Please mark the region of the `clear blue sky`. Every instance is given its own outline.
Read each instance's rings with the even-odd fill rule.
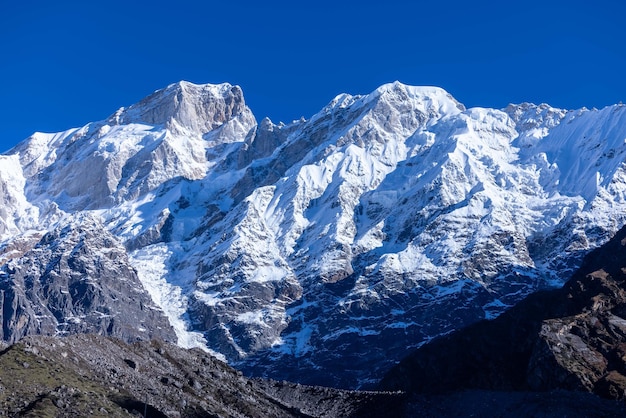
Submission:
[[[154,91],[180,79],[200,83],[238,83],[258,120],[267,115],[276,122],[311,116],[339,93],[365,94],[384,83],[398,80],[411,85],[435,85],[445,88],[466,106],[503,107],[512,102],[545,102],[560,108],[600,107],[626,100],[626,2],[620,0],[570,1],[405,1],[393,0],[371,1],[202,1],[64,1],[0,0],[0,151],[5,151],[35,131],[55,132],[105,118],[121,106],[128,106]]]

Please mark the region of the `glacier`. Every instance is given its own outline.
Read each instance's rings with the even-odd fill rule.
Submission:
[[[600,109],[566,110],[526,103],[500,109],[466,108],[442,88],[389,83],[366,95],[341,94],[311,118],[276,124],[266,117],[258,123],[238,86],[178,82],[100,121],[55,134],[36,133],[0,157],[0,267],[5,287],[26,263],[24,257],[53,229],[76,224],[88,214],[84,228],[103,228],[122,247],[146,294],[169,320],[180,346],[204,348],[252,375],[350,388],[367,387],[410,350],[436,337],[484,318],[493,318],[532,292],[564,283],[586,253],[608,241],[626,222],[626,107],[620,104]]]

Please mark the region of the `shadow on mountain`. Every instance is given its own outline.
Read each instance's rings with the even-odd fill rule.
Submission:
[[[168,416],[157,409],[155,407],[144,402],[138,401],[138,400],[126,397],[113,397],[112,401],[119,406],[130,413],[135,415],[140,414],[145,417],[158,418],[168,418]],[[207,414],[206,417],[210,417]]]
[[[538,292],[492,321],[482,321],[455,333],[438,338],[409,355],[385,376],[379,388],[383,390],[402,390],[412,395],[408,408],[419,406],[425,415],[436,410],[444,414],[453,413],[455,407],[472,405],[490,416],[511,415],[505,412],[511,407],[520,416],[537,415],[536,411],[542,411],[543,416],[552,416],[547,411],[570,416],[610,416],[626,413],[624,401],[626,392],[626,230],[622,228],[610,242],[590,253],[577,273],[560,289]],[[428,409],[427,404],[441,399],[438,409]],[[546,401],[553,409],[540,407]],[[603,401],[590,393],[612,401]]]

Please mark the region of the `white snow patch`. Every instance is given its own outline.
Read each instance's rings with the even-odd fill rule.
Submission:
[[[484,304],[483,309],[485,314],[485,318],[490,320],[494,319],[502,313],[506,309],[510,308],[510,305],[504,304],[501,300],[497,299],[485,305]]]
[[[258,325],[262,326],[267,327],[265,320],[264,320],[267,314],[266,310],[262,309],[263,310],[251,311],[242,313],[236,316],[236,320],[242,323]]]
[[[220,292],[210,292],[194,291],[193,295],[195,298],[208,306],[215,306],[220,302],[224,301],[224,297],[220,297]]]
[[[187,307],[188,297],[184,295],[180,286],[170,283],[166,279],[168,274],[167,261],[172,253],[166,244],[160,243],[137,250],[130,254],[131,263],[136,268],[140,280],[156,305],[162,309],[174,329],[178,339],[178,345],[184,348],[191,348],[198,347],[208,351],[207,342],[201,333],[188,330],[188,324],[185,318]],[[211,353],[225,362],[224,356],[218,353]]]
[[[273,281],[279,281],[283,279],[285,275],[285,270],[281,268],[273,266],[259,266],[255,271],[252,277],[251,277],[246,281],[251,282],[256,282],[261,283]]]

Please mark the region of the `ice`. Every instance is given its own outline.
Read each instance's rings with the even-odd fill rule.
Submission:
[[[175,331],[178,339],[178,345],[185,348],[199,347],[205,349],[207,348],[207,343],[202,333],[189,331],[186,316],[188,297],[183,294],[181,287],[166,281],[169,271],[167,264],[172,252],[165,244],[157,244],[137,250],[130,254],[132,264],[136,268],[140,281],[158,307],[163,310]]]

